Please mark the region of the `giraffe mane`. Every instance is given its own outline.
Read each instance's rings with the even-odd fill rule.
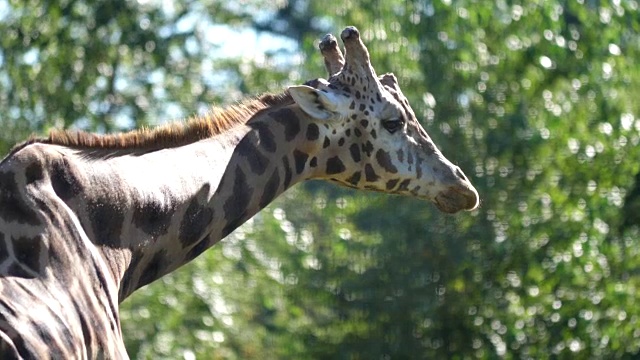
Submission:
[[[212,107],[207,114],[200,116],[194,116],[184,121],[179,121],[156,127],[139,129],[121,133],[107,134],[99,134],[75,130],[52,130],[47,137],[40,138],[35,137],[17,146],[9,153],[13,153],[31,143],[45,143],[83,149],[102,150],[153,150],[163,148],[177,147],[188,144],[223,133],[240,124],[244,124],[267,108],[283,106],[294,102],[288,92],[277,94],[267,94],[254,98],[247,99],[236,104],[224,108]]]

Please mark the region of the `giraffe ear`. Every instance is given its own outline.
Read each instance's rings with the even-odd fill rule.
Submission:
[[[294,100],[304,112],[313,117],[322,120],[327,120],[336,117],[336,111],[338,107],[338,100],[335,95],[324,91],[315,89],[309,86],[304,85],[292,86],[287,89]]]

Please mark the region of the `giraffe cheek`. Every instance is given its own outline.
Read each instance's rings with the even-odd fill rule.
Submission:
[[[398,171],[397,167],[393,164],[393,162],[389,153],[381,149],[379,149],[376,153],[376,160],[380,166],[381,167],[388,173],[396,174]]]
[[[397,179],[392,179],[386,182],[386,183],[385,187],[387,191],[393,191],[394,189],[397,185],[399,181],[399,179],[395,178]]]
[[[340,156],[335,156],[328,159],[326,165],[326,172],[328,175],[332,175],[341,173],[345,171],[346,169],[345,165],[339,157]]]
[[[350,155],[352,159],[355,163],[359,163],[361,161],[361,157],[360,146],[356,143],[355,143],[351,145],[349,149]]]
[[[397,191],[401,193],[407,193],[409,190],[409,186],[411,183],[411,179],[404,179],[398,186]]]
[[[348,183],[355,187],[357,187],[360,181],[361,177],[361,171],[356,171],[349,177],[346,180]]]
[[[366,164],[364,168],[365,176],[365,180],[370,183],[374,183],[380,179],[380,177],[376,172],[371,164]]]

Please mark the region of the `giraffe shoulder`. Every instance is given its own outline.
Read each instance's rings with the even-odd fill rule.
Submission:
[[[65,201],[76,195],[81,187],[82,172],[77,163],[77,158],[70,153],[68,149],[55,145],[33,142],[14,150],[0,164],[0,218],[3,212],[9,213],[16,208],[23,209],[23,222],[33,218],[28,208],[36,209],[41,207],[50,208],[51,190],[61,199]]]

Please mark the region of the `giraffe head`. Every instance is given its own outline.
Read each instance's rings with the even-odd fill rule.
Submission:
[[[449,213],[475,209],[479,203],[478,193],[458,166],[453,165],[439,150],[419,123],[405,96],[401,92],[396,77],[392,74],[377,76],[371,64],[368,51],[362,42],[356,28],[348,27],[340,34],[345,48],[344,58],[333,35],[327,34],[319,44],[329,76],[329,80],[319,79],[312,86],[291,86],[288,91],[301,109],[313,119],[314,135],[317,128],[322,129],[323,137],[318,137],[323,146],[317,158],[319,165],[314,177],[327,179],[351,187],[412,196],[432,201],[441,211]]]

